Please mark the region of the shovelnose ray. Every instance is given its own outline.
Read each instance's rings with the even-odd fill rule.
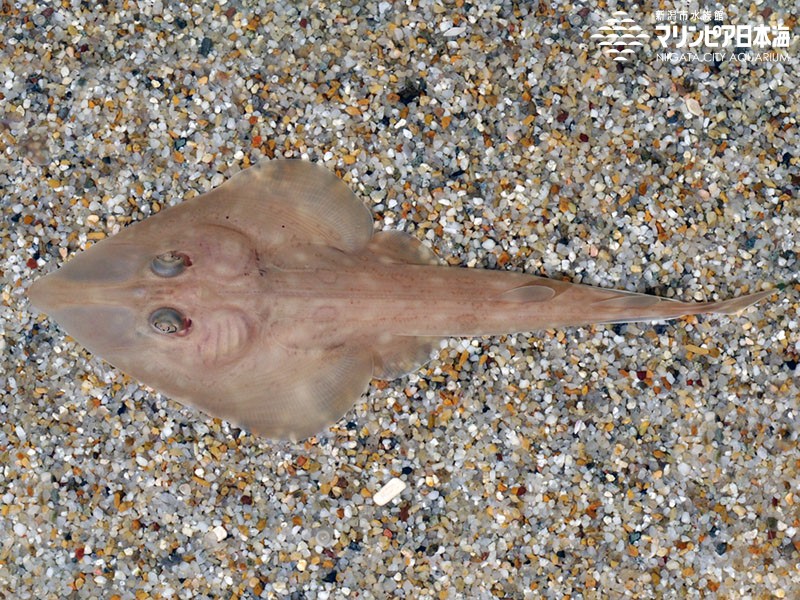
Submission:
[[[719,302],[687,303],[647,295],[574,284],[519,273],[443,266],[433,253],[414,237],[399,231],[374,231],[371,213],[340,179],[323,167],[299,160],[272,160],[240,172],[214,190],[159,213],[91,246],[54,272],[34,282],[28,292],[32,304],[55,319],[77,341],[118,368],[172,398],[267,437],[301,440],[339,420],[366,390],[371,378],[392,379],[421,367],[444,337],[481,336],[587,324],[669,319],[697,313],[733,314],[770,294],[770,290]]]

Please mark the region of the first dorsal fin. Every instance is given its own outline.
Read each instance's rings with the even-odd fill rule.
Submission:
[[[531,283],[514,288],[502,293],[500,296],[501,301],[522,303],[535,302],[544,302],[550,300],[556,295],[556,291],[552,285],[535,283]]]

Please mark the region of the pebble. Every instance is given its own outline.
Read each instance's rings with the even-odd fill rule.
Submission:
[[[323,547],[327,547],[332,545],[335,541],[334,533],[332,529],[328,528],[320,528],[315,531],[313,538],[314,542],[319,545]]]
[[[395,477],[385,484],[381,489],[377,491],[373,497],[374,503],[378,506],[384,506],[400,494],[408,485],[402,480]]]
[[[212,531],[212,533],[218,542],[222,541],[228,537],[228,531],[222,526],[220,525],[215,527]]]
[[[687,109],[692,115],[699,116],[703,116],[703,111],[699,101],[694,98],[688,97],[685,100],[685,102]]]
[[[651,48],[623,66],[607,60],[587,37],[609,16],[603,4],[439,2],[292,3],[254,2],[124,3],[109,12],[93,3],[5,3],[0,23],[2,83],[0,91],[0,179],[6,216],[0,229],[0,417],[0,528],[11,536],[0,544],[0,586],[18,598],[410,598],[667,597],[799,597],[800,527],[798,520],[798,269],[800,159],[795,141],[798,75],[789,62],[664,63]],[[367,396],[333,429],[300,444],[270,443],[159,396],[95,357],[27,305],[28,283],[95,241],[206,190],[263,157],[305,157],[335,169],[372,210],[377,227],[408,230],[452,265],[518,271],[683,299],[726,297],[778,284],[784,291],[741,315],[526,332],[490,338],[445,340],[429,365],[395,382],[374,382]],[[764,0],[757,10],[730,3],[724,23],[795,23],[785,4]],[[408,487],[392,494],[380,490],[396,479]],[[784,51],[796,62],[796,43]]]

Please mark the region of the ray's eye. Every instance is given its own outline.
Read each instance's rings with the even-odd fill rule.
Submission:
[[[158,276],[167,278],[174,277],[180,274],[188,267],[192,264],[188,256],[182,253],[173,251],[169,251],[155,257],[151,262],[151,270]]]
[[[173,308],[165,307],[156,310],[150,316],[149,320],[150,324],[157,332],[167,335],[178,334],[187,331],[192,322],[180,312]]]

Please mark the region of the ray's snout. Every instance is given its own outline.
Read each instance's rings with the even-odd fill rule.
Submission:
[[[32,305],[40,311],[52,316],[61,309],[70,306],[91,304],[95,302],[102,285],[102,276],[96,280],[85,277],[86,273],[69,267],[83,257],[74,259],[59,269],[36,280],[29,288],[27,294]]]
[[[69,260],[57,270],[36,280],[28,289],[28,297],[32,305],[39,310],[54,317],[54,311],[67,306],[98,304],[116,304],[114,297],[127,281],[132,281],[136,274],[138,262],[127,246],[104,243],[92,247]]]
[[[28,289],[28,298],[35,308],[57,322],[73,337],[93,352],[112,360],[117,358],[118,349],[129,345],[137,324],[136,308],[139,299],[137,281],[142,261],[130,245],[114,243],[113,238],[93,246],[69,260],[61,268],[35,281]]]
[[[58,323],[73,337],[93,352],[113,358],[117,349],[129,344],[136,325],[136,314],[129,302],[125,303],[125,295],[130,293],[126,286],[114,281],[119,273],[112,269],[98,268],[96,280],[89,277],[90,271],[80,264],[88,255],[84,253],[69,262],[58,270],[36,280],[29,288],[27,294],[32,305]],[[102,267],[102,263],[96,262],[95,267]]]
[[[45,276],[38,279],[28,288],[27,295],[33,307],[42,312],[49,314],[52,307],[58,303],[57,292],[57,288],[48,280],[49,276]]]

